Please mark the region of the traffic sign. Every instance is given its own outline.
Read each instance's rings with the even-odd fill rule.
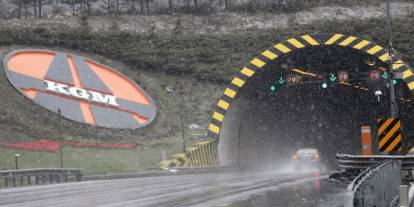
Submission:
[[[382,152],[391,152],[400,151],[401,149],[401,142],[402,138],[401,133],[401,124],[399,118],[390,118],[386,119],[379,119],[377,122],[377,129],[379,141],[378,142],[378,149]]]
[[[401,72],[393,72],[394,78],[395,79],[403,79],[403,73]]]
[[[336,74],[331,73],[329,77],[329,80],[333,82],[338,78],[334,75]]]
[[[286,81],[282,78],[284,77],[280,77],[278,81],[280,85],[283,85],[285,82]]]
[[[373,70],[369,72],[369,77],[373,80],[379,80],[380,76],[380,74],[378,70]]]
[[[118,71],[88,58],[73,54],[57,51],[34,49],[25,49],[21,50],[15,50],[7,54],[3,60],[3,68],[10,83],[21,93],[27,98],[46,109],[56,113],[60,110],[62,116],[74,121],[95,126],[120,129],[133,128],[131,129],[141,128],[149,124],[155,120],[156,114],[156,108],[155,103],[149,95],[136,83]]]
[[[340,82],[347,82],[349,78],[349,75],[347,71],[339,71],[338,74],[338,78]]]
[[[290,85],[294,85],[300,83],[302,81],[303,77],[298,75],[288,75],[287,79],[287,83]]]

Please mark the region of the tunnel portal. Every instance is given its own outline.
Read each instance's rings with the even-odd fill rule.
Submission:
[[[220,130],[217,135],[219,158],[222,165],[236,163],[245,167],[271,167],[284,166],[298,149],[305,148],[317,148],[321,155],[321,159],[330,169],[335,167],[334,157],[335,153],[343,153],[360,154],[361,149],[360,138],[360,126],[369,124],[373,138],[373,147],[374,153],[379,153],[376,149],[376,119],[389,117],[389,92],[386,79],[382,77],[386,71],[386,62],[379,57],[353,47],[345,47],[341,45],[330,45],[323,44],[303,48],[292,51],[279,57],[265,65],[261,65],[237,93],[231,101],[220,124]],[[404,147],[411,147],[414,131],[412,109],[412,105],[414,98],[406,82],[402,80],[396,80],[395,84],[400,117],[403,125]],[[382,91],[383,95],[379,99],[374,95],[374,91]],[[250,68],[259,63],[254,59],[250,64]],[[347,80],[340,76],[347,73]],[[217,113],[223,113],[223,109]]]

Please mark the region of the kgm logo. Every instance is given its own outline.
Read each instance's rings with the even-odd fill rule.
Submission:
[[[112,128],[139,128],[149,124],[155,119],[156,113],[156,108],[154,102],[146,93],[143,89],[125,76],[106,66],[86,58],[80,56],[59,52],[44,50],[32,50],[28,49],[14,51],[6,55],[3,61],[3,65],[8,79],[12,85],[28,98],[47,109],[56,112],[60,109],[63,116],[72,120],[97,126]]]

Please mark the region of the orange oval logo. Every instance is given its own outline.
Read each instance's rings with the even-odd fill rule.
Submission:
[[[81,56],[59,52],[44,50],[16,50],[6,55],[3,61],[4,68],[7,77],[11,84],[29,99],[49,110],[55,112],[60,109],[63,116],[72,120],[97,126],[112,128],[139,128],[149,124],[155,119],[156,113],[156,108],[152,99],[147,95],[143,89],[125,76],[114,70],[106,66]]]

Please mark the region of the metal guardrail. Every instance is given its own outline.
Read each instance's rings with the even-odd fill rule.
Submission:
[[[378,164],[367,169],[354,179],[352,183],[348,187],[346,191],[345,207],[387,207],[394,206],[398,203],[399,193],[399,187],[401,183],[401,160],[391,160],[393,161],[388,161]]]
[[[401,169],[404,170],[414,170],[414,156],[396,155],[398,156],[392,155],[372,155],[368,156],[362,155],[336,154],[336,158],[338,166],[342,169],[348,170],[359,169],[359,170],[363,170],[376,165],[379,163],[386,161],[393,160],[400,160],[401,162]]]
[[[97,180],[123,179],[130,178],[154,177],[168,176],[185,175],[199,174],[214,173],[221,173],[232,172],[238,170],[231,166],[221,166],[219,167],[176,167],[167,169],[163,169],[159,167],[155,167],[147,168],[147,171],[143,172],[127,173],[116,173],[112,174],[92,175],[82,177],[82,181]]]
[[[64,169],[56,168],[58,169],[49,168],[44,169],[32,169],[12,170],[0,171],[0,187],[14,187],[19,186],[34,185],[50,183],[56,183],[73,181],[73,180],[77,181],[81,181],[82,173],[80,169]]]

